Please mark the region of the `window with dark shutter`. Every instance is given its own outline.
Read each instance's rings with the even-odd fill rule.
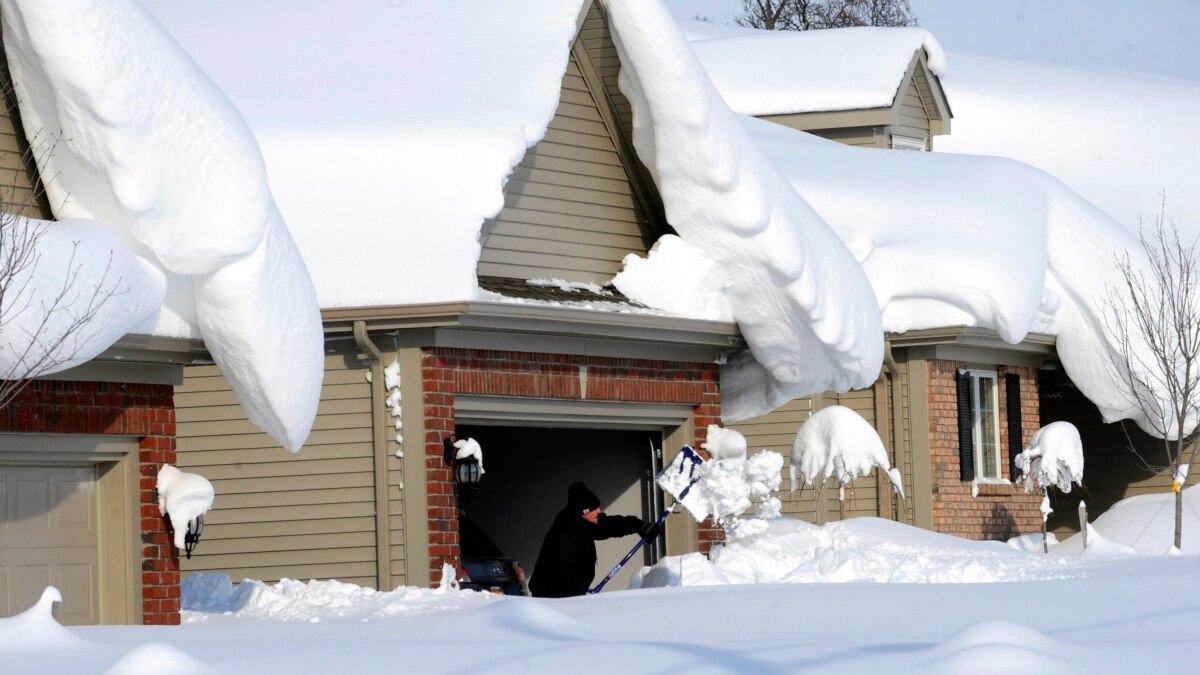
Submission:
[[[1023,449],[1023,439],[1020,386],[1020,375],[1010,373],[1005,376],[1009,455],[1009,462],[1010,480],[1016,481],[1018,474],[1016,463],[1016,457]]]
[[[968,371],[960,370],[957,374],[957,398],[960,454],[961,481],[973,481],[975,477],[975,471],[972,410],[971,391],[972,378]]]

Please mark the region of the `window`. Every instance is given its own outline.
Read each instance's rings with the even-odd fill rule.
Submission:
[[[969,371],[971,381],[972,403],[973,453],[977,476],[984,478],[1001,478],[998,399],[997,390],[997,376],[995,372]]]
[[[977,478],[1002,478],[999,426],[998,377],[996,371],[970,370],[959,370],[958,377],[959,444],[962,480],[971,481]]]
[[[926,143],[924,139],[918,138],[908,137],[892,134],[892,148],[897,150],[922,151],[926,151]]]

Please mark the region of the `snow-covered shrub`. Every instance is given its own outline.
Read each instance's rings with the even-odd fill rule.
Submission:
[[[886,473],[896,493],[903,498],[904,494],[899,470],[890,467],[886,449],[874,428],[856,412],[844,406],[834,406],[817,411],[801,426],[794,440],[789,471],[792,491],[796,488],[797,476],[806,484],[820,489],[831,476],[839,481],[839,498],[844,500],[844,486],[859,476],[868,476],[873,468],[878,468]]]

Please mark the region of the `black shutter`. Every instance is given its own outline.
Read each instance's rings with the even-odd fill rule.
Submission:
[[[958,371],[957,376],[957,393],[961,481],[973,481],[975,476],[973,437],[971,376],[967,371]]]
[[[1016,456],[1023,451],[1023,437],[1020,388],[1020,376],[1016,374],[1006,374],[1005,378],[1006,386],[1006,402],[1007,410],[1010,480],[1016,481],[1018,474],[1016,463]]]

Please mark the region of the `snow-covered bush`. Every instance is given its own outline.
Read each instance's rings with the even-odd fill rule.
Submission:
[[[738,530],[745,528],[745,522],[738,517],[757,504],[755,517],[771,519],[779,516],[781,503],[772,493],[778,490],[780,485],[783,459],[779,453],[763,450],[747,458],[747,443],[745,437],[737,431],[710,425],[707,432],[707,440],[701,447],[709,453],[710,458],[682,475],[690,476],[691,484],[688,479],[673,480],[677,476],[667,469],[658,481],[659,486],[672,495],[680,495],[687,486],[687,494],[679,501],[699,522],[710,516],[716,522],[724,525],[728,535],[733,538]]]
[[[899,470],[890,467],[886,449],[874,428],[856,412],[844,406],[834,406],[817,411],[801,426],[794,440],[789,471],[792,491],[796,490],[797,476],[806,484],[819,490],[830,477],[839,481],[839,499],[844,499],[844,486],[859,476],[868,476],[874,467],[886,472],[895,492],[903,498],[904,494]]]
[[[1079,483],[1083,478],[1084,462],[1081,437],[1075,426],[1068,421],[1051,422],[1037,431],[1024,451],[1017,455],[1015,463],[1021,474],[1017,481],[1024,483],[1026,491],[1054,486],[1065,493],[1070,493],[1073,483]]]
[[[1082,481],[1084,466],[1082,443],[1078,430],[1069,422],[1051,422],[1037,431],[1026,448],[1014,458],[1014,462],[1021,473],[1017,482],[1023,483],[1028,493],[1040,488],[1043,492],[1041,507],[1043,526],[1043,551],[1049,551],[1046,536],[1046,522],[1052,511],[1049,499],[1049,488],[1053,486],[1065,493],[1070,493],[1073,484]]]

